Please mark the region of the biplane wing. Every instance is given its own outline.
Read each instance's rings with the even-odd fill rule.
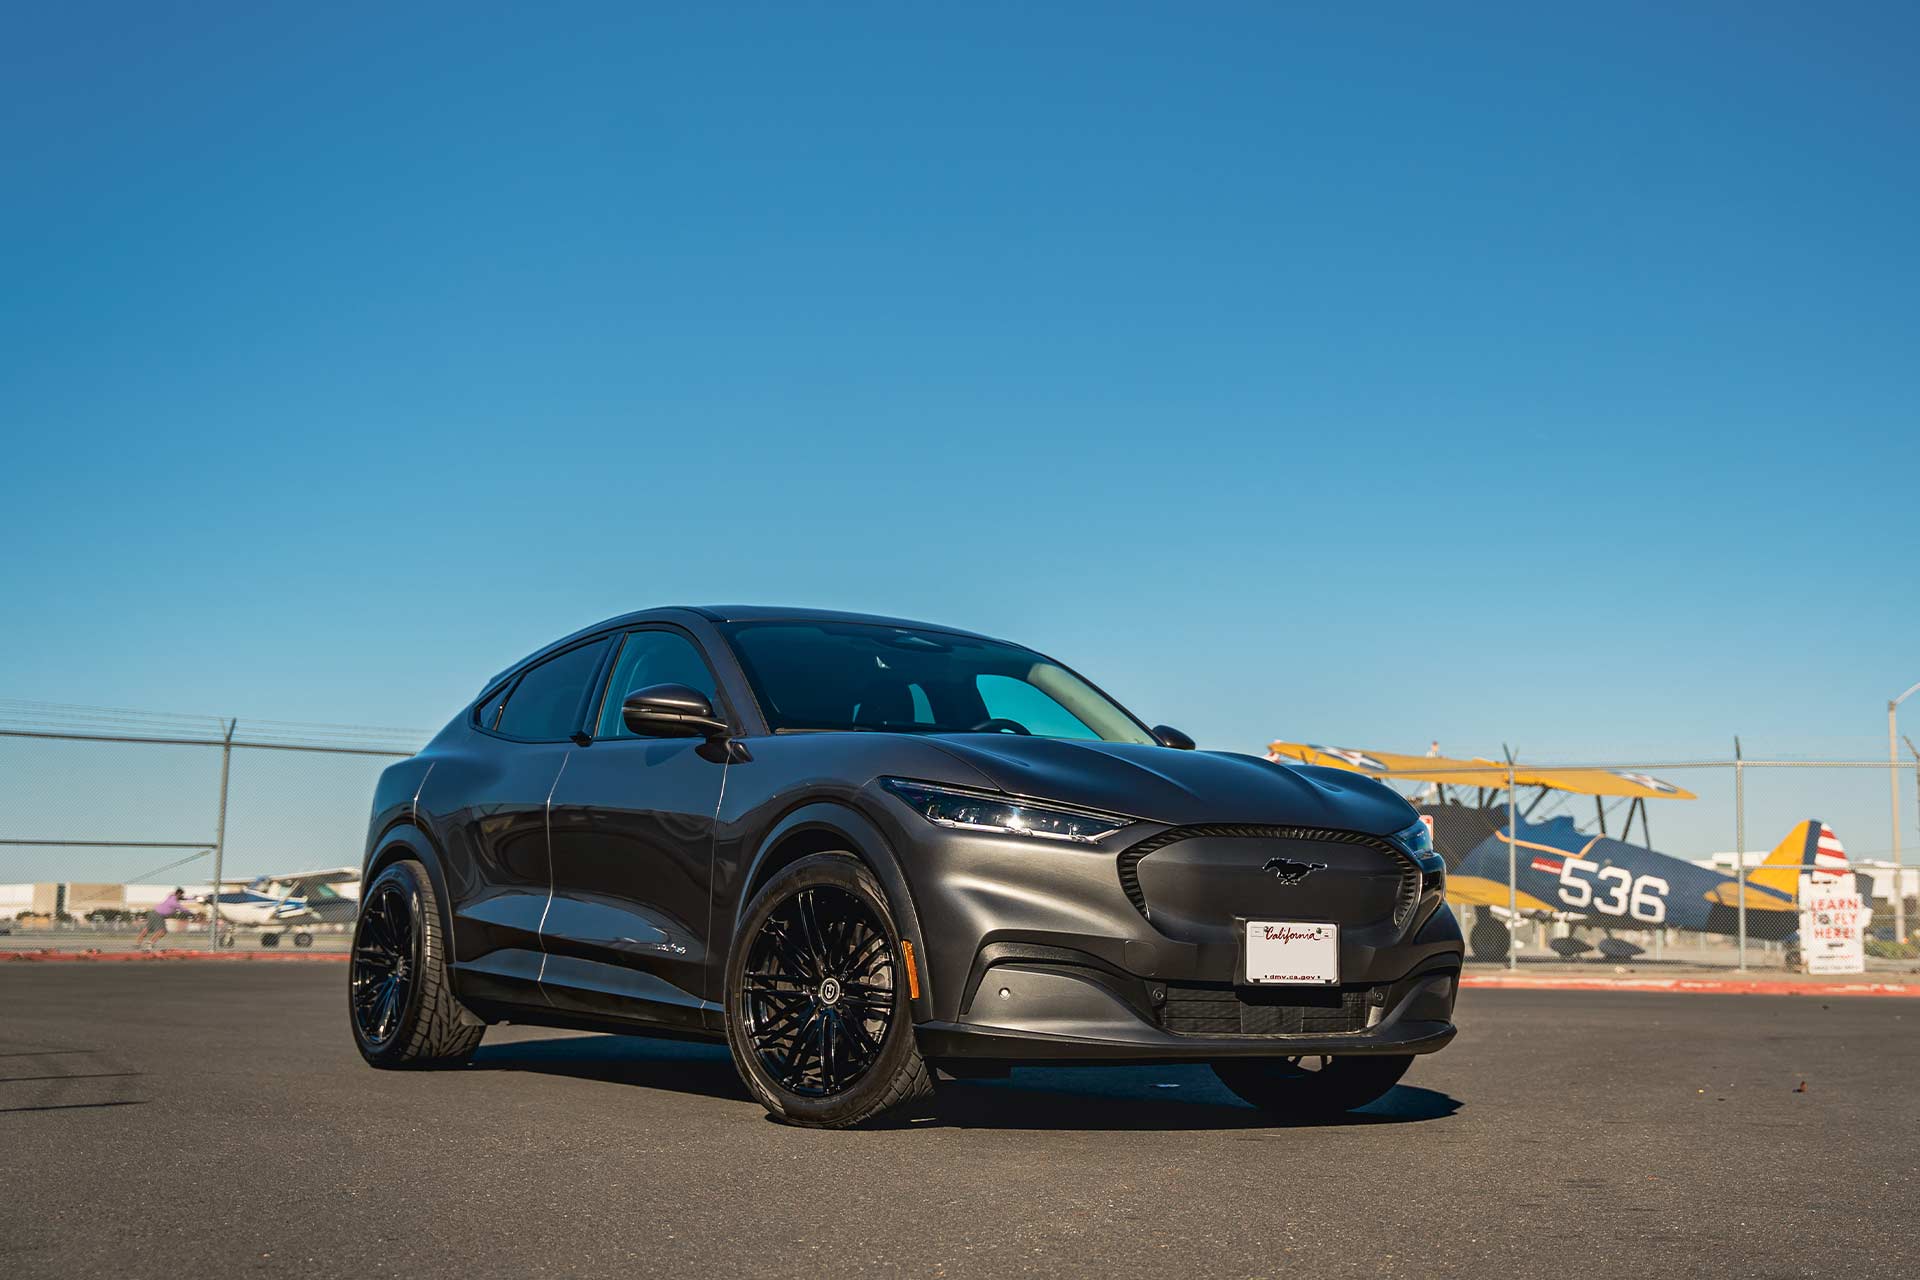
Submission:
[[[1339,768],[1383,779],[1396,779],[1479,788],[1506,789],[1510,774],[1507,765],[1482,758],[1467,760],[1276,741],[1267,748],[1270,759]],[[1510,775],[1517,786],[1531,786],[1583,795],[1637,799],[1695,799],[1694,793],[1649,775],[1605,768],[1533,769],[1518,767]]]
[[[1276,741],[1269,744],[1268,758],[1343,769],[1382,779],[1388,778],[1476,787],[1505,787],[1508,779],[1507,766],[1487,760],[1464,760],[1386,752],[1367,751],[1311,744]]]

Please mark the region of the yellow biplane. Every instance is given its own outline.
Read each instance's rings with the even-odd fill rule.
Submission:
[[[1607,959],[1629,959],[1643,948],[1610,935],[1616,930],[1676,928],[1728,934],[1736,933],[1743,892],[1738,878],[1658,852],[1651,847],[1647,800],[1695,800],[1695,793],[1647,774],[1604,768],[1535,769],[1485,758],[1450,759],[1437,754],[1416,755],[1276,741],[1266,751],[1271,760],[1347,770],[1390,782],[1424,784],[1407,798],[1433,826],[1435,848],[1447,862],[1449,902],[1481,908],[1469,936],[1476,958],[1504,959],[1511,941],[1510,924],[1494,915],[1509,908],[1607,929],[1598,951]],[[1822,821],[1810,819],[1797,823],[1763,863],[1746,874],[1745,897],[1748,936],[1779,941],[1796,936],[1800,871],[1810,869],[1818,882],[1849,875],[1841,841]],[[1594,797],[1599,834],[1583,833],[1569,815],[1532,817],[1543,801],[1552,794]],[[1629,801],[1618,839],[1607,833],[1607,799]],[[1553,949],[1570,958],[1595,948],[1577,938],[1555,939]],[[1628,842],[1637,815],[1645,845]]]

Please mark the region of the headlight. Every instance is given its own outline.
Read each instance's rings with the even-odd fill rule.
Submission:
[[[1424,820],[1417,820],[1413,824],[1390,838],[1409,853],[1424,871],[1430,873],[1444,872],[1444,861],[1434,848],[1430,830]]]
[[[1015,797],[943,787],[897,778],[886,778],[880,784],[930,822],[943,827],[1079,843],[1095,843],[1131,823],[1133,819],[1052,805],[1037,805]]]

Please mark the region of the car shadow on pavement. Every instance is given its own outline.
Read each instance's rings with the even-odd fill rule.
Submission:
[[[1023,1068],[1000,1080],[942,1081],[934,1105],[888,1118],[884,1127],[944,1127],[1055,1130],[1151,1130],[1258,1129],[1407,1124],[1455,1115],[1463,1104],[1443,1092],[1403,1084],[1363,1110],[1283,1117],[1266,1114],[1238,1100],[1204,1066],[1090,1067]],[[484,1045],[474,1054],[473,1069],[528,1072],[728,1099],[749,1100],[724,1045],[619,1035],[573,1035]]]
[[[718,1044],[621,1035],[575,1035],[483,1045],[474,1055],[472,1069],[518,1071],[600,1081],[714,1097],[748,1100],[747,1094],[734,1069],[726,1046]]]
[[[949,1127],[1058,1130],[1180,1130],[1324,1127],[1414,1123],[1453,1115],[1462,1106],[1455,1098],[1435,1090],[1403,1085],[1361,1111],[1275,1116],[1241,1102],[1203,1066],[1047,1068],[1018,1069],[1003,1081],[959,1081],[942,1087],[931,1123]]]

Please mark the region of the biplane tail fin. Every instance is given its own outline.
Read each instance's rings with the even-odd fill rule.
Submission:
[[[1791,898],[1797,898],[1799,878],[1804,871],[1818,876],[1836,876],[1850,870],[1843,845],[1831,828],[1819,820],[1810,819],[1799,822],[1759,866],[1747,873],[1748,882]]]

